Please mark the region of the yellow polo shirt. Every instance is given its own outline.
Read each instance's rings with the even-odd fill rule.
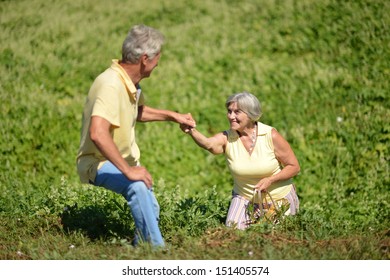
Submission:
[[[254,186],[263,178],[271,176],[280,172],[282,168],[279,161],[276,158],[271,133],[272,127],[259,122],[257,122],[258,132],[255,146],[251,155],[248,153],[240,139],[238,133],[234,130],[227,131],[228,135],[228,143],[225,151],[226,161],[234,180],[234,192],[247,199],[252,201],[254,193]],[[292,186],[292,179],[273,183],[268,189],[273,199],[275,200],[284,198],[290,191]]]
[[[122,156],[131,166],[139,165],[140,153],[135,136],[135,127],[138,111],[138,106],[143,105],[144,101],[140,88],[137,89],[123,68],[119,65],[118,60],[112,60],[112,65],[97,77],[93,83],[88,94],[84,108],[82,122],[80,145],[77,157],[77,167],[81,182],[86,183],[95,179],[97,169],[107,160],[99,151],[91,140],[89,133],[90,122],[92,116],[98,116],[103,118],[110,122],[114,128],[112,132],[112,137]]]

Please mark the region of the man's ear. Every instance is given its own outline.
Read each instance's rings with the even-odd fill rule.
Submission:
[[[144,53],[141,57],[140,61],[141,59],[141,64],[145,65],[147,61],[148,59],[149,61],[149,59],[148,55]]]

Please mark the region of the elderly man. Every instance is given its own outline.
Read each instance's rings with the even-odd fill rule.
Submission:
[[[171,121],[190,126],[195,128],[195,122],[190,114],[182,114],[171,111],[152,108],[145,105],[140,85],[141,80],[150,76],[159,61],[164,37],[159,31],[144,25],[136,25],[129,32],[123,43],[121,60],[113,60],[111,66],[97,77],[90,88],[83,112],[80,146],[77,158],[77,167],[81,182],[103,187],[124,196],[127,201],[136,224],[135,246],[140,241],[146,241],[157,247],[164,247],[164,241],[158,225],[159,217],[159,206],[152,189],[153,182],[152,177],[146,168],[140,165],[140,151],[135,140],[135,127],[136,121],[144,122],[155,121]]]

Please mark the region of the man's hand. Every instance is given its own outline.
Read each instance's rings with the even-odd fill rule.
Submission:
[[[91,139],[104,157],[115,165],[129,180],[136,181],[144,181],[144,182],[148,188],[151,188],[153,184],[152,177],[145,167],[135,166],[129,166],[127,162],[123,158],[114,142],[110,133],[111,124],[103,118],[96,116],[91,117],[90,134]]]
[[[178,124],[179,122],[181,129],[183,124],[183,127],[186,126],[190,128],[195,128],[196,126],[196,122],[193,118],[191,114],[192,113],[182,114],[178,113],[175,119]],[[183,128],[182,130],[184,131]]]
[[[128,167],[125,173],[124,173],[126,177],[130,180],[135,181],[143,181],[149,189],[150,188],[153,186],[153,180],[151,175],[145,167],[139,166],[130,166],[132,167]]]

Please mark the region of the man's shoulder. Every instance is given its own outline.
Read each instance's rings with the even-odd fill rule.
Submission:
[[[112,83],[114,84],[120,82],[120,78],[115,71],[112,68],[108,68],[102,72],[96,77],[95,81],[103,82],[108,83]]]
[[[120,79],[116,73],[112,69],[108,68],[97,76],[93,82],[92,87],[91,85],[91,90],[95,91],[99,91],[103,89],[109,89],[109,88],[113,89],[118,90],[122,87],[122,83]]]

